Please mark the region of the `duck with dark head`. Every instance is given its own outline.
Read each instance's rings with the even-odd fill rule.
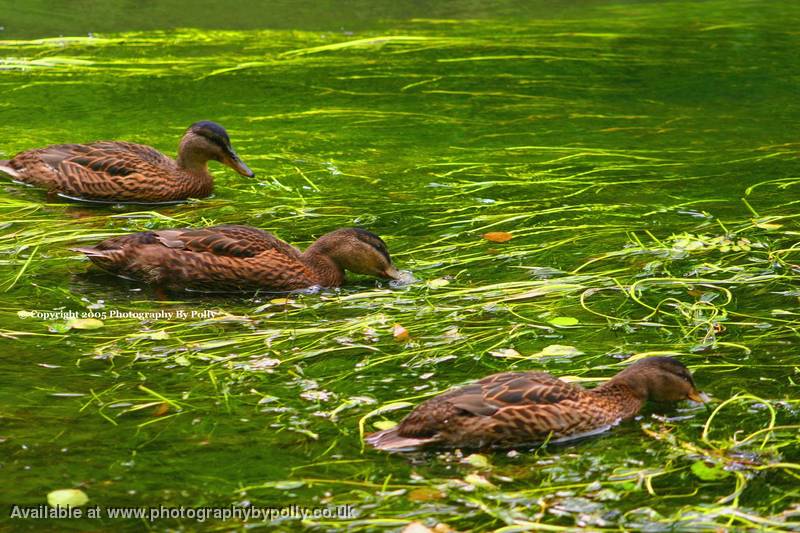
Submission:
[[[228,134],[222,126],[210,121],[201,121],[190,126],[182,137],[176,161],[149,146],[121,141],[102,141],[86,144],[61,144],[21,152],[11,159],[0,161],[0,170],[18,181],[46,189],[53,194],[71,199],[107,203],[112,202],[151,203],[172,202],[209,196],[213,190],[213,176],[208,172],[207,161],[219,161],[247,178],[255,175],[233,149]]]
[[[395,427],[369,435],[365,440],[377,449],[395,452],[415,450],[428,447],[506,447],[573,439],[601,432],[636,415],[647,401],[674,402],[688,399],[703,402],[705,398],[696,388],[692,375],[682,363],[670,357],[649,357],[635,362],[602,385],[590,390],[563,381],[543,372],[508,372],[491,375],[480,380],[433,397],[420,405]]]
[[[372,233],[358,228],[339,229],[322,236],[303,252],[265,231],[253,227],[234,225],[223,225],[200,229],[171,229],[131,234],[109,239],[93,247],[73,248],[88,256],[96,265],[118,276],[142,281],[163,289],[189,288],[208,291],[243,290],[291,291],[315,286],[338,287],[345,281],[345,271],[386,279],[399,279],[402,275],[393,264],[384,240]]]

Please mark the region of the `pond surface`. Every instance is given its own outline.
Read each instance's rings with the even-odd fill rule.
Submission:
[[[0,181],[0,381],[0,467],[4,524],[13,529],[140,530],[145,522],[157,530],[237,527],[189,519],[29,521],[8,518],[9,505],[39,505],[53,489],[80,488],[98,506],[353,506],[353,517],[304,521],[320,530],[398,530],[413,521],[465,531],[594,528],[663,530],[678,520],[682,529],[759,528],[798,531],[800,456],[797,348],[799,256],[800,3],[732,1],[656,3],[591,2],[488,9],[469,2],[401,10],[317,8],[303,18],[287,3],[267,17],[253,1],[236,17],[199,9],[185,15],[176,1],[135,8],[111,1],[85,17],[40,0],[8,16],[0,45],[0,157],[51,143],[122,139],[150,144],[173,156],[183,129],[202,118],[221,122],[257,178],[249,180],[215,164],[215,197],[168,208],[90,207],[50,202],[43,191]],[[641,418],[582,442],[505,452],[388,455],[362,449],[361,433],[403,418],[410,403],[496,371],[536,369],[593,386],[644,354],[672,354],[688,365],[712,403],[645,408]],[[218,223],[253,224],[301,247],[338,226],[362,226],[384,237],[399,268],[412,270],[419,282],[399,289],[355,275],[342,290],[300,295],[198,295],[165,302],[145,287],[104,275],[70,249],[127,232]],[[98,329],[68,329],[67,320],[30,313],[95,312],[104,322]],[[297,531],[296,519],[250,525]],[[512,240],[495,244],[481,237],[488,232],[510,232]],[[409,330],[407,342],[393,338],[395,323]],[[172,318],[136,318],[135,313],[171,312]]]

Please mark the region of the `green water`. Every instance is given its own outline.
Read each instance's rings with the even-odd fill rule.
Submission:
[[[551,528],[665,529],[757,528],[798,531],[798,275],[798,163],[800,6],[790,2],[580,3],[485,6],[467,2],[380,9],[381,4],[318,5],[306,15],[287,3],[267,12],[257,3],[244,3],[238,16],[211,5],[85,3],[86,12],[39,0],[3,15],[0,48],[0,158],[50,143],[121,139],[147,143],[173,155],[183,129],[196,120],[214,119],[226,127],[239,154],[258,175],[253,181],[215,165],[216,194],[210,199],[152,211],[48,203],[42,192],[5,181],[0,182],[0,381],[0,520],[11,530],[235,529],[242,524],[190,520],[15,520],[8,517],[11,504],[38,505],[56,488],[80,488],[100,507],[353,505],[355,518],[306,521],[318,530],[399,530],[411,521],[475,531]],[[712,401],[708,406],[647,407],[640,418],[592,440],[510,454],[488,451],[489,469],[463,463],[453,453],[394,456],[362,450],[358,422],[377,408],[399,401],[417,402],[441,390],[499,370],[542,369],[592,385],[618,371],[630,355],[671,352],[688,365]],[[160,302],[149,289],[101,274],[68,248],[130,231],[224,223],[256,225],[302,247],[334,227],[360,225],[384,237],[399,268],[412,270],[420,282],[401,289],[356,276],[340,291],[290,296],[187,296],[178,302]],[[63,321],[20,317],[19,311],[214,311],[214,319],[106,319],[100,329],[64,331]],[[512,241],[493,245],[480,237],[488,231],[512,232]],[[382,419],[398,421],[408,408],[365,419],[366,432]],[[297,531],[299,522],[287,520],[249,526]],[[409,343],[394,341],[393,324],[409,329]],[[556,327],[550,322],[558,316],[578,319],[574,327]],[[720,479],[711,479],[696,470],[705,463]],[[480,488],[477,474],[495,486]]]

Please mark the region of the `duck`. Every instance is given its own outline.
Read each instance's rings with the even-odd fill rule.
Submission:
[[[73,200],[106,203],[157,203],[182,201],[191,198],[204,198],[213,193],[213,177],[208,171],[207,162],[211,160],[220,162],[244,176],[252,178],[256,175],[241,159],[233,148],[226,130],[220,125],[211,121],[199,121],[191,125],[185,132],[179,144],[177,159],[173,159],[149,146],[121,141],[102,141],[85,144],[59,144],[21,152],[9,160],[0,160],[0,170],[16,181],[46,189],[50,194]]]
[[[396,426],[368,435],[365,441],[376,449],[391,452],[408,452],[432,447],[455,448],[494,448],[570,440],[599,433],[635,416],[647,401],[675,402],[687,399],[704,403],[706,398],[696,387],[692,375],[685,365],[672,357],[656,356],[638,360],[598,387],[588,390],[543,372],[501,372],[433,397],[418,406]]]
[[[340,287],[345,280],[345,271],[387,279],[400,279],[404,276],[393,264],[385,242],[375,234],[360,228],[341,228],[321,236],[303,252],[266,231],[254,227],[238,225],[219,225],[200,229],[169,229],[128,234],[108,239],[92,247],[78,247],[71,250],[85,254],[94,264],[114,275],[147,283],[161,290],[197,289],[207,292],[254,290],[277,292],[292,291],[318,286],[324,288]]]

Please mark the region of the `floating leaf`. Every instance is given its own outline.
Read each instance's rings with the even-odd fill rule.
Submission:
[[[490,468],[491,464],[489,460],[485,455],[479,454],[471,454],[460,461],[463,463],[468,464],[477,468],[481,468],[483,469]]]
[[[510,232],[490,232],[482,235],[484,239],[490,242],[497,243],[504,243],[511,240],[513,236]]]
[[[489,352],[493,356],[501,358],[518,358],[522,357],[520,353],[516,350],[512,348],[505,348]]]
[[[773,223],[771,222],[767,222],[768,219],[762,219],[754,221],[754,225],[759,228],[769,230],[776,230],[781,228],[782,224]]]
[[[367,419],[388,412],[412,406],[415,405],[409,402],[395,402],[393,403],[383,405],[363,416],[359,421],[359,434],[363,440],[364,431],[364,427]]]
[[[476,488],[487,490],[492,490],[498,488],[484,477],[478,474],[470,474],[464,477],[464,481],[469,484]]]
[[[48,493],[47,498],[48,504],[53,507],[61,506],[62,507],[79,507],[85,505],[89,500],[88,496],[81,490],[77,489],[60,489]]]
[[[691,465],[691,470],[699,479],[707,481],[723,479],[730,476],[730,472],[723,469],[722,465],[716,464],[710,466],[703,461],[697,461]]]
[[[276,299],[272,299],[269,301],[271,304],[278,305],[285,305],[293,302],[290,299],[286,298],[274,298]]]
[[[549,322],[554,325],[559,327],[568,326],[573,326],[579,324],[579,320],[573,317],[562,316],[552,318]]]
[[[71,329],[88,330],[98,329],[104,326],[104,324],[102,320],[91,318],[75,318],[67,321],[66,323],[67,327]]]
[[[406,342],[409,338],[409,333],[402,325],[398,324],[394,324],[393,329],[393,336],[396,341],[401,342]]]
[[[566,345],[553,344],[546,347],[533,356],[552,357],[558,356],[561,357],[569,357],[581,355],[584,353],[572,346]]]
[[[426,287],[434,289],[446,286],[450,284],[449,280],[445,278],[439,278],[435,279],[426,281]]]
[[[54,323],[48,324],[48,331],[52,333],[64,333],[68,332],[71,328],[67,323],[63,322]]]
[[[160,417],[166,415],[169,411],[169,404],[165,402],[160,402],[155,408],[152,414],[153,417]]]
[[[396,422],[388,420],[381,420],[373,423],[374,427],[380,430],[385,430],[390,429],[396,426],[397,424]]]

